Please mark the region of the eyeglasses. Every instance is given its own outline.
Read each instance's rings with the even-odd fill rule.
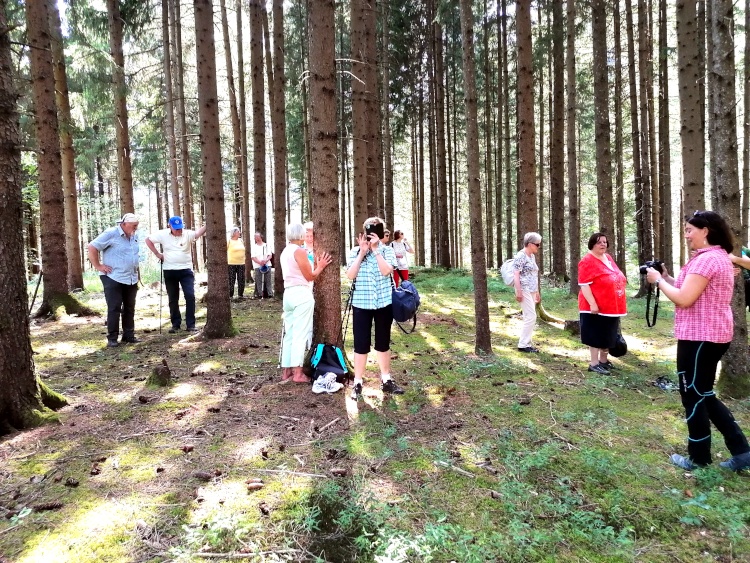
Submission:
[[[537,243],[532,242],[531,244],[533,244],[538,247],[540,247],[542,243],[541,242]]]

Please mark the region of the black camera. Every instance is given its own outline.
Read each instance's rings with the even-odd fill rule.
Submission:
[[[370,234],[376,234],[381,241],[384,237],[384,225],[381,223],[375,223],[373,224],[368,224],[365,228],[365,233],[368,238]]]
[[[661,273],[664,262],[660,260],[655,259],[650,261],[646,261],[645,264],[639,266],[639,270],[640,274],[645,276],[647,273],[647,268],[652,268]]]

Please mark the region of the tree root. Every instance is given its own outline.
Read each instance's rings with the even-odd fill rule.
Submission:
[[[536,304],[536,311],[539,318],[547,322],[565,324],[565,319],[560,318],[548,313],[541,302]]]
[[[98,312],[86,306],[73,296],[69,294],[56,294],[49,298],[44,299],[34,316],[36,318],[50,318],[54,320],[59,320],[64,314],[71,315],[75,314],[82,317],[93,316],[99,316]]]

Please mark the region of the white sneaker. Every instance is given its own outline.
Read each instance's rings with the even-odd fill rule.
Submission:
[[[331,372],[328,372],[317,378],[312,388],[313,393],[319,394],[322,393],[326,393],[330,394],[338,391],[343,388],[343,384],[337,382],[337,375]]]

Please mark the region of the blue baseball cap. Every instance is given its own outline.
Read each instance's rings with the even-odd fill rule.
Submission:
[[[169,219],[169,224],[173,229],[178,230],[183,229],[183,221],[181,217],[179,216],[174,216]]]

